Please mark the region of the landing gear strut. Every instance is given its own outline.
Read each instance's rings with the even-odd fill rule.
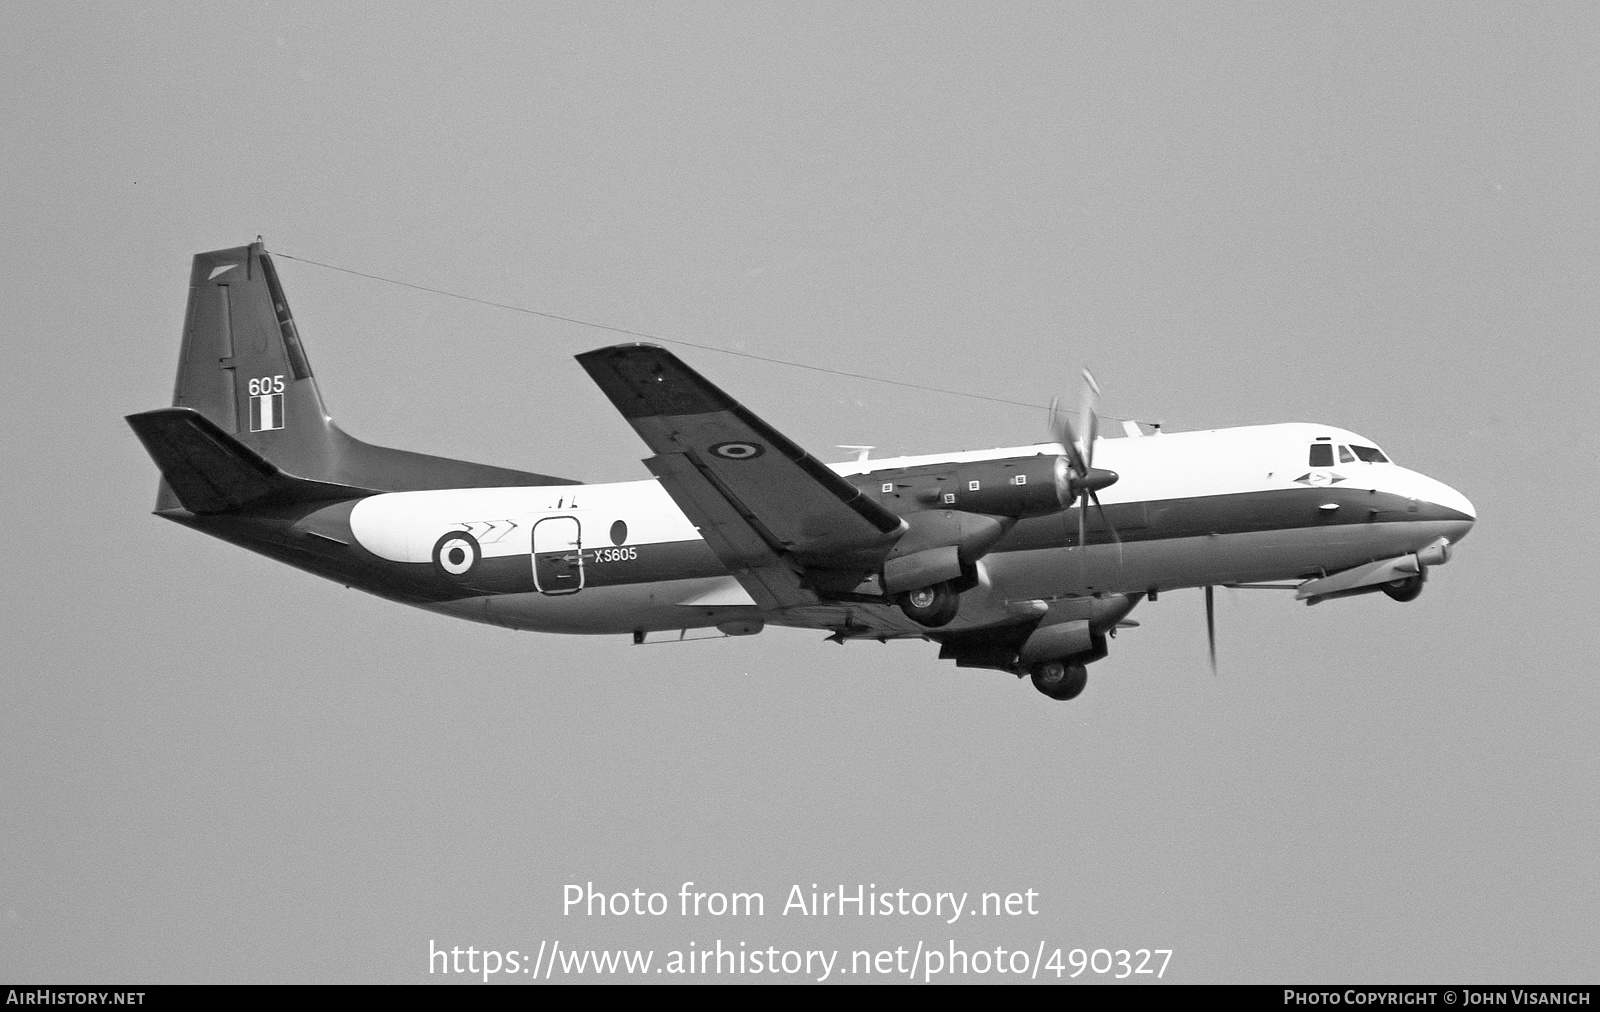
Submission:
[[[1087,668],[1084,664],[1063,660],[1052,660],[1035,664],[1031,669],[1032,682],[1039,691],[1053,699],[1064,701],[1077,697],[1085,688],[1087,680]]]
[[[899,603],[902,610],[910,619],[926,627],[937,627],[945,625],[957,615],[960,603],[959,593],[950,582],[945,582],[911,591],[901,595]]]

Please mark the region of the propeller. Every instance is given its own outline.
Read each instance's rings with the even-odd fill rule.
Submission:
[[[1050,411],[1050,429],[1065,451],[1056,463],[1056,489],[1058,501],[1063,509],[1071,508],[1075,502],[1079,505],[1079,520],[1078,545],[1086,544],[1086,515],[1091,501],[1120,550],[1121,541],[1116,529],[1109,521],[1097,495],[1098,491],[1116,482],[1120,478],[1115,471],[1093,468],[1093,458],[1099,430],[1097,407],[1100,391],[1091,373],[1085,369],[1082,374],[1084,384],[1076,427],[1060,407],[1058,398],[1053,400]]]
[[[1214,608],[1214,587],[1208,584],[1204,589],[1209,653],[1211,670],[1214,677],[1217,673],[1217,663]]]

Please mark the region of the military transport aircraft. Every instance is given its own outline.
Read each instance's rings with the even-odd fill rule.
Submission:
[[[162,474],[155,514],[316,574],[400,602],[492,625],[549,632],[683,637],[688,629],[747,636],[769,624],[826,630],[831,640],[929,639],[955,664],[1026,675],[1052,699],[1073,699],[1136,603],[1176,588],[1205,588],[1214,669],[1213,586],[1279,586],[1308,603],[1371,591],[1410,601],[1474,525],[1474,507],[1452,487],[1393,463],[1370,439],[1332,426],[1302,423],[1154,434],[1127,423],[1123,438],[1101,438],[1091,378],[1076,420],[1052,409],[1057,441],[1012,448],[824,464],[661,347],[633,343],[586,352],[576,359],[649,446],[652,480],[593,484],[370,445],[345,434],[327,414],[272,261],[260,243],[195,256],[173,405],[127,418]]]

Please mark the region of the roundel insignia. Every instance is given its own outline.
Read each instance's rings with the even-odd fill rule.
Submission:
[[[437,569],[448,577],[461,578],[469,574],[481,557],[479,543],[471,534],[464,531],[450,531],[441,537],[433,547],[432,560]]]
[[[761,455],[765,452],[765,448],[759,444],[742,441],[733,441],[716,444],[710,447],[710,452],[717,456],[731,460],[745,460],[752,459]]]

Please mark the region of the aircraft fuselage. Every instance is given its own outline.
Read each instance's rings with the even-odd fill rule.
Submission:
[[[1124,477],[1100,496],[1117,541],[1092,509],[1085,544],[1078,544],[1076,509],[1017,520],[981,561],[983,577],[949,631],[991,624],[1017,603],[1101,594],[1130,594],[1211,585],[1303,579],[1420,549],[1442,537],[1456,544],[1474,523],[1471,503],[1445,484],[1397,465],[1356,460],[1317,468],[1308,465],[1308,447],[1321,438],[1333,446],[1370,445],[1367,439],[1331,426],[1295,423],[1101,440],[1097,460]],[[778,625],[829,626],[836,617],[805,609],[763,613],[655,479],[621,483],[397,492],[368,497],[321,520],[345,527],[352,551],[371,556],[365,588],[382,594],[390,584],[435,590],[416,604],[451,615],[514,628],[552,632],[609,634],[702,628],[754,617]],[[833,465],[834,470],[903,513],[905,477],[958,479],[963,465],[1054,458],[1060,447],[1042,445]],[[452,564],[441,545],[453,530],[471,533],[481,555]],[[821,610],[888,606],[860,602],[820,605]],[[328,543],[330,528],[306,536]]]

